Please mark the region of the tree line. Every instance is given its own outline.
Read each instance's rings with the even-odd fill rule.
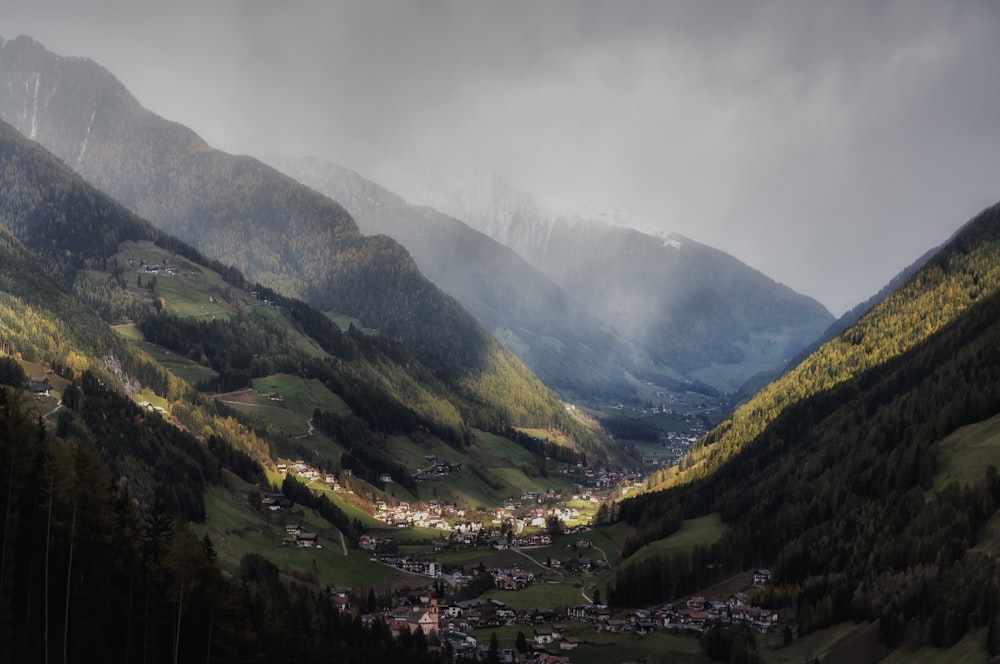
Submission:
[[[993,625],[997,615],[995,598],[1000,578],[996,558],[976,546],[985,524],[1000,505],[1000,486],[995,468],[987,468],[981,478],[935,488],[935,479],[942,465],[937,441],[960,426],[984,420],[1000,411],[1000,323],[1000,293],[978,298],[963,315],[908,351],[802,400],[792,402],[761,431],[729,453],[727,462],[694,469],[694,480],[683,486],[622,501],[619,507],[620,518],[638,527],[637,540],[651,541],[674,525],[678,508],[686,519],[718,511],[730,528],[712,554],[733,571],[770,563],[774,582],[771,596],[776,604],[795,606],[802,633],[844,620],[879,620],[882,640],[893,647],[905,641],[948,647],[971,629]],[[669,524],[649,515],[671,515]],[[618,578],[617,587],[630,586],[626,577]]]

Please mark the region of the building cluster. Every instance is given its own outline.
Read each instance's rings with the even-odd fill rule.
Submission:
[[[485,661],[489,646],[468,633],[472,630],[510,625],[525,626],[526,652],[522,653],[513,648],[502,648],[499,661],[511,664],[570,664],[570,657],[563,652],[578,647],[579,640],[569,634],[567,626],[553,623],[557,616],[556,612],[548,608],[512,609],[499,600],[471,599],[441,606],[431,591],[406,591],[400,594],[395,609],[362,615],[363,621],[370,623],[380,619],[384,621],[396,637],[406,629],[415,634],[418,630],[436,647],[443,647],[447,644],[455,654]],[[344,592],[335,590],[330,594],[338,593],[342,599]]]
[[[443,505],[435,500],[415,505],[405,501],[392,505],[380,499],[375,502],[375,510],[374,517],[390,525],[401,528],[412,527],[432,528],[443,530],[451,530],[456,529],[460,526],[455,520],[462,521],[465,516],[465,511],[449,504]]]
[[[174,277],[182,275],[181,274],[180,270],[172,266],[167,266],[159,264],[149,263],[143,260],[141,263],[138,271],[145,274],[158,275],[165,275]]]
[[[589,612],[587,607],[579,607],[571,612],[574,618],[597,622],[599,629],[618,632],[632,632],[643,634],[656,630],[665,630],[697,634],[714,625],[730,626],[744,624],[761,633],[766,633],[778,628],[778,616],[777,612],[752,605],[744,593],[737,593],[726,600],[707,600],[702,596],[691,597],[686,602],[667,604],[650,611],[636,610],[624,619],[612,619],[602,611]]]
[[[314,481],[324,483],[333,490],[338,492],[342,490],[340,483],[335,475],[328,473],[324,473],[302,460],[296,460],[290,464],[286,463],[277,463],[276,470],[280,473],[291,473],[310,482]],[[276,396],[278,400],[283,398],[277,393],[271,393],[265,396],[272,400],[277,400],[271,396]]]

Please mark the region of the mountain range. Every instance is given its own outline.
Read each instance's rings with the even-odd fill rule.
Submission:
[[[677,234],[652,235],[587,216],[567,216],[553,213],[531,196],[513,189],[501,178],[494,176],[474,180],[444,200],[443,209],[510,247],[540,269],[601,320],[610,321],[624,338],[644,349],[655,360],[712,383],[712,374],[725,375],[725,365],[742,365],[767,355],[772,366],[780,366],[833,320],[828,311],[815,300],[792,291],[727,254]]]
[[[704,384],[729,393],[755,373],[778,370],[831,323],[833,317],[816,301],[779,284],[727,254],[677,235],[663,238],[591,219],[558,217],[529,195],[515,190],[496,175],[478,179],[440,200],[441,209],[409,205],[400,197],[337,164],[314,158],[268,157],[275,167],[344,204],[365,232],[387,233],[407,247],[424,272],[461,302],[544,379],[561,390],[577,387],[582,366],[594,370],[597,377],[627,373],[665,385]],[[512,257],[471,231],[470,227],[514,252]]]
[[[351,211],[365,229],[399,238],[408,251],[386,238],[361,235],[354,220],[339,204],[289,180],[253,158],[227,155],[210,147],[193,132],[143,109],[112,75],[91,61],[57,56],[24,36],[2,44],[0,116],[48,148],[90,181],[156,225],[277,291],[354,318],[405,343],[429,366],[452,380],[477,365],[475,346],[490,342],[455,301],[430,286],[407,254],[427,273],[554,387],[574,396],[630,392],[625,376],[636,375],[669,383],[706,382],[728,392],[752,372],[776,368],[831,322],[831,317],[818,303],[784,288],[722,253],[687,240],[678,247],[635,232],[545,223],[525,205],[515,211],[501,240],[535,268],[440,213],[411,207],[378,186],[355,179],[349,188],[334,168],[318,189],[355,204]],[[483,209],[453,215],[474,225],[484,223]],[[509,211],[510,191],[497,203]],[[473,345],[454,343],[479,336]],[[535,242],[545,232],[552,242]]]
[[[530,198],[497,184],[445,213],[415,206],[343,169],[343,206],[257,160],[215,152],[191,131],[148,113],[105,71],[90,61],[56,57],[28,38],[0,44],[0,112],[18,125],[0,124],[0,493],[4,517],[0,593],[0,660],[44,661],[58,649],[115,661],[239,660],[443,661],[416,637],[396,639],[334,608],[321,583],[336,578],[373,587],[386,577],[355,545],[369,522],[372,501],[419,497],[484,508],[555,486],[574,492],[576,481],[548,474],[551,464],[578,474],[615,461],[620,448],[575,415],[493,336],[508,328],[510,347],[537,345],[565,327],[514,326],[500,309],[534,315],[549,306],[587,327],[566,343],[572,355],[607,360],[576,376],[546,351],[533,359],[567,390],[589,390],[646,360],[680,380],[692,380],[749,352],[788,357],[810,326],[830,322],[822,308],[712,249],[687,240],[551,217]],[[981,659],[1000,655],[1000,390],[1000,210],[1000,203],[983,211],[835,327],[698,441],[676,466],[659,469],[642,482],[608,491],[587,541],[600,541],[609,570],[574,582],[572,597],[598,589],[620,615],[703,594],[721,576],[730,585],[758,570],[764,586],[741,587],[784,627],[777,638],[719,624],[702,625],[705,656],[735,661],[792,660],[796,644],[828,643],[832,627],[871,647],[832,654],[841,661],[931,655],[950,659],[963,642]],[[294,513],[335,541],[304,564],[269,540],[279,528],[261,508],[261,492],[278,489],[305,507]],[[468,257],[463,279],[471,279],[473,263],[497,263],[476,285],[441,273],[439,287],[422,274],[437,243]],[[277,470],[277,457],[307,459],[344,481],[352,494],[315,491]],[[417,483],[413,466],[453,455],[467,467],[461,482]],[[550,299],[541,305],[490,291],[491,279],[504,288],[537,288]],[[275,381],[299,402],[276,405]],[[711,537],[692,534],[694,524],[716,523]],[[581,546],[574,534],[549,551]],[[48,384],[55,397],[31,391]],[[711,265],[707,283],[694,278]]]

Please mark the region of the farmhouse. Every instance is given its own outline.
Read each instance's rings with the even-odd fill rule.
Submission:
[[[31,377],[25,384],[26,388],[35,393],[48,393],[51,387],[49,379],[43,376],[41,377]]]
[[[289,524],[285,529],[287,535],[282,542],[301,547],[313,547],[317,545],[318,537],[316,533],[309,532],[301,526]]]

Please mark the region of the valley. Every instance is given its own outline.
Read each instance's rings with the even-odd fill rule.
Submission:
[[[57,56],[26,36],[1,42],[0,190],[0,661],[71,661],[297,661],[562,664],[679,661],[788,662],[983,660],[1000,657],[1000,206],[988,206],[835,325],[825,307],[719,250],[678,235],[654,235],[581,217],[558,216],[496,176],[468,197],[458,191],[440,210],[418,206],[345,168],[315,160],[274,166],[216,149],[189,128],[154,115],[95,61]]]

